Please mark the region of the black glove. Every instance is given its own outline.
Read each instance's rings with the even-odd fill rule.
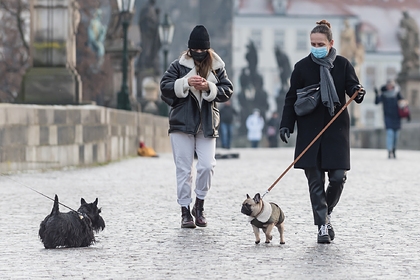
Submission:
[[[379,92],[377,88],[375,86],[374,91],[376,96],[379,95]]]
[[[287,139],[288,137],[289,139],[290,135],[290,130],[286,127],[281,127],[279,131],[281,140],[285,143],[288,143]],[[287,138],[286,137],[287,135]]]
[[[354,98],[358,101],[361,101],[366,93],[366,92],[362,85],[358,85],[354,87],[354,92],[358,91],[360,88],[360,90],[356,98]]]

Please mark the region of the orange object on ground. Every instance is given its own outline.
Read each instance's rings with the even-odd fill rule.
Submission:
[[[138,152],[137,150],[139,156],[148,157],[158,157],[158,156],[152,147],[147,147],[142,140],[139,144]]]

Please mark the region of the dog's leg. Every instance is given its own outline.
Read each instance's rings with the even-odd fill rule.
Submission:
[[[271,243],[269,242],[273,239],[272,238],[271,232],[274,226],[274,223],[270,224],[266,227],[268,228],[263,229],[264,232],[266,236],[266,240],[265,243]]]
[[[279,225],[277,227],[279,231],[280,235],[280,244],[285,244],[284,237],[284,222]]]
[[[252,228],[253,226],[253,230],[256,240],[255,239],[255,244],[259,244],[260,243],[259,228],[253,225]]]

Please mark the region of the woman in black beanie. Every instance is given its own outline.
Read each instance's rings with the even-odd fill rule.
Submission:
[[[188,49],[180,57],[172,63],[164,74],[160,83],[161,97],[171,108],[169,115],[169,132],[176,169],[177,187],[177,201],[181,208],[182,215],[181,228],[206,227],[207,221],[203,214],[204,208],[204,200],[210,188],[216,162],[215,158],[216,142],[220,122],[219,113],[216,102],[225,102],[230,99],[233,93],[233,86],[226,73],[224,61],[210,48],[210,39],[206,28],[202,25],[197,25],[191,32],[188,43]],[[195,190],[196,198],[192,214],[190,210],[192,187],[194,153],[197,157]],[[196,218],[194,223],[192,215]]]

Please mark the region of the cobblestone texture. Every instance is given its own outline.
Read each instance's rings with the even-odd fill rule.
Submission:
[[[209,223],[208,228],[180,229],[180,209],[176,202],[175,169],[171,154],[161,154],[159,158],[133,158],[103,166],[89,168],[7,175],[0,176],[1,217],[0,222],[0,279],[253,279],[420,279],[420,221],[418,217],[420,180],[419,163],[420,151],[397,151],[397,160],[388,160],[386,150],[352,149],[352,167],[341,200],[333,214],[333,222],[337,238],[329,245],[317,244],[306,181],[302,170],[291,169],[264,199],[278,203],[285,213],[285,245],[279,245],[279,235],[275,228],[272,243],[255,245],[252,229],[244,215],[240,213],[241,204],[247,194],[264,193],[293,160],[293,148],[268,149],[231,149],[240,154],[240,159],[218,159],[213,185],[205,202],[206,215]],[[107,228],[97,235],[97,243],[89,248],[45,250],[38,237],[39,224],[51,210],[53,202],[27,188],[33,188],[51,197],[58,193],[60,202],[77,209],[81,196],[91,203],[97,196]]]

